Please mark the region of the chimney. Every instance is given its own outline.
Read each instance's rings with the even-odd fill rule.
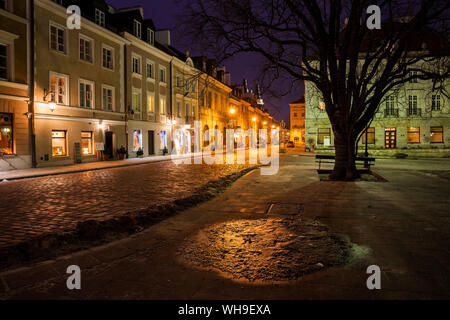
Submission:
[[[170,32],[171,31],[167,29],[165,30],[159,30],[155,32],[155,37],[156,41],[164,45],[169,46],[171,45]]]

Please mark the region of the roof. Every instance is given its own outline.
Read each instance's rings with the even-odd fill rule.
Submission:
[[[291,104],[298,104],[305,103],[305,99],[304,96],[299,99],[295,101],[290,103]]]

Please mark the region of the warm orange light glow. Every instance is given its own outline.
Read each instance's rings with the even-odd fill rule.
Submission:
[[[262,123],[265,125],[268,123],[265,121]]]
[[[257,120],[256,117],[253,117],[252,120],[253,121],[255,122]]]
[[[56,103],[54,102],[50,102],[49,105],[50,110],[53,112],[56,108]]]
[[[231,113],[229,114],[235,114],[236,110],[233,108],[231,108],[229,112]]]
[[[275,128],[275,125],[272,125],[272,128]]]

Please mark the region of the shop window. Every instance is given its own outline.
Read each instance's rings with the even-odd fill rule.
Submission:
[[[407,131],[407,143],[410,144],[416,143],[420,143],[420,128],[408,128]]]
[[[134,130],[133,133],[133,151],[137,151],[142,148],[142,131],[140,130]]]
[[[319,128],[318,131],[318,135],[317,144],[324,144],[324,138],[327,137],[331,137],[331,129],[329,128]]]
[[[0,113],[0,155],[4,155],[13,154],[13,123],[12,114],[4,113]]]
[[[166,113],[166,100],[165,96],[160,96],[160,113],[161,115],[165,115]]]
[[[365,144],[366,144],[366,137],[367,139],[367,144],[375,144],[375,128],[369,128],[368,127],[367,132],[364,132],[362,138],[362,143]]]
[[[163,149],[167,147],[167,135],[166,131],[161,131],[160,134],[160,149]]]
[[[442,126],[440,127],[431,127],[430,130],[430,142],[433,143],[442,143],[444,142],[443,137],[443,128]]]
[[[81,132],[81,150],[83,155],[92,155],[93,153],[93,133],[91,132]]]
[[[52,133],[52,156],[67,156],[67,132],[65,131],[61,131],[53,130]]]

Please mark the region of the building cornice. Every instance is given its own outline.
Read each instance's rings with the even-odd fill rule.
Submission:
[[[0,9],[0,16],[4,16],[5,17],[20,23],[27,24],[29,23],[28,20],[22,17],[16,15],[10,12],[3,9]]]

